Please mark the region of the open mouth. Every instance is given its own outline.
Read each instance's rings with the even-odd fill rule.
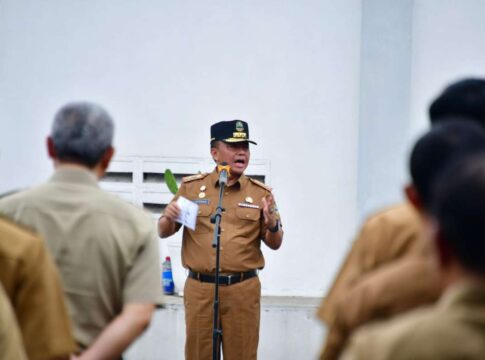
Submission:
[[[242,166],[240,165],[244,166],[246,162],[244,159],[236,159],[234,162],[235,165],[239,165]]]

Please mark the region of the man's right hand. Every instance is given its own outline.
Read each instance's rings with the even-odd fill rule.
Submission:
[[[167,205],[163,214],[160,218],[158,224],[159,235],[161,238],[165,238],[175,233],[178,229],[175,221],[181,213],[181,210],[178,204],[174,201],[173,201]]]
[[[181,210],[178,204],[174,201],[172,201],[172,202],[168,204],[164,211],[163,216],[164,217],[168,220],[172,222],[176,222],[175,221],[178,217],[180,214]]]

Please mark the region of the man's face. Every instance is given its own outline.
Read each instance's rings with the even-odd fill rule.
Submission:
[[[215,145],[215,147],[211,148],[211,154],[214,160],[219,164],[225,162],[231,167],[231,175],[238,177],[244,172],[248,165],[250,157],[250,153],[249,146],[248,142],[226,143],[219,140]]]

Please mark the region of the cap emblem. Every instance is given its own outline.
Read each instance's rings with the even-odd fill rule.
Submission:
[[[235,127],[236,131],[241,132],[245,131],[244,130],[244,126],[242,122],[241,121],[237,121],[235,125]]]

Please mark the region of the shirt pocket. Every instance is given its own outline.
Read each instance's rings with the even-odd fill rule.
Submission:
[[[210,219],[212,211],[211,207],[207,205],[199,205],[198,213],[197,214],[196,227],[195,232],[201,234],[207,233],[213,231],[213,224],[211,224]]]
[[[257,239],[261,238],[261,235],[263,227],[261,219],[262,215],[261,213],[261,209],[238,207],[236,210],[236,217],[238,221],[237,227],[236,225],[238,236],[248,239],[247,241],[251,242]]]
[[[261,211],[258,207],[258,209],[242,207],[238,207],[236,210],[236,216],[240,219],[242,219],[250,221],[260,221]]]

